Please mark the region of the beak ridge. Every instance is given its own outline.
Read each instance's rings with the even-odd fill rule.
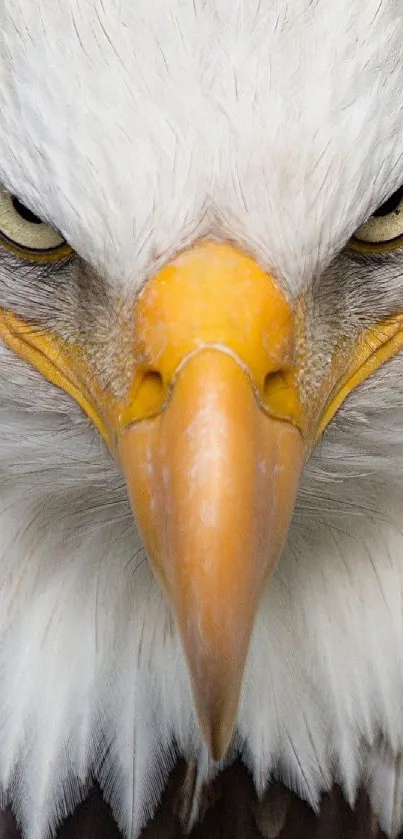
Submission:
[[[291,424],[269,418],[260,410],[248,375],[231,356],[216,349],[203,349],[186,361],[177,376],[169,403],[158,417],[131,426],[121,433],[119,452],[135,513],[155,572],[171,601],[188,664],[197,716],[213,758],[222,757],[230,741],[235,722],[244,667],[255,616],[264,582],[272,573],[286,536],[303,459],[303,443],[299,431]]]

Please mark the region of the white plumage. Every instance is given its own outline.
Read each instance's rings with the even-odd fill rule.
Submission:
[[[0,11],[0,182],[41,217],[55,225],[84,261],[37,283],[32,272],[0,251],[0,304],[25,316],[65,326],[69,335],[83,317],[82,271],[114,301],[118,294],[134,295],[145,278],[177,251],[202,237],[233,240],[274,273],[292,298],[309,287],[314,301],[321,276],[353,322],[372,322],[403,306],[403,252],[357,265],[342,249],[356,228],[403,182],[402,17],[398,2],[369,0],[364,4],[270,0],[204,2],[99,0],[6,0]],[[83,794],[92,776],[98,778],[125,834],[134,839],[155,806],[176,752],[199,761],[200,780],[218,770],[210,762],[195,718],[185,664],[169,607],[149,569],[115,462],[79,406],[1,344],[0,353],[0,778],[4,799],[11,798],[27,839],[42,839]],[[358,784],[366,784],[385,831],[393,837],[403,824],[403,806],[393,790],[401,784],[403,665],[403,357],[397,356],[354,392],[336,416],[307,464],[286,549],[258,613],[245,673],[236,735],[227,761],[240,749],[260,791],[277,776],[314,806],[336,778],[352,803]],[[330,328],[325,302],[316,316],[326,338]],[[106,343],[114,340],[113,307],[110,320],[102,320]]]

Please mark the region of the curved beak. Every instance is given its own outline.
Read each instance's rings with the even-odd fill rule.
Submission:
[[[275,567],[286,538],[304,458],[349,391],[403,346],[403,321],[401,315],[360,336],[355,345],[343,343],[335,351],[309,405],[300,399],[301,360],[298,355],[304,345],[294,314],[277,283],[250,258],[229,245],[205,242],[179,256],[146,284],[128,318],[133,335],[125,333],[120,353],[125,359],[130,382],[120,394],[103,381],[101,369],[83,346],[77,347],[0,309],[0,335],[9,347],[77,401],[100,430],[122,467],[135,515],[154,570],[171,603],[188,664],[195,705],[203,734],[213,757],[219,759],[228,746],[236,720],[243,671],[260,595]]]
[[[293,319],[287,302],[271,278],[246,257],[228,247],[209,244],[200,247],[183,256],[148,283],[137,305],[136,334],[139,355],[147,360],[142,380],[136,383],[122,413],[117,449],[129,490],[133,509],[155,572],[171,602],[187,661],[198,720],[213,758],[220,759],[229,744],[236,719],[244,665],[261,593],[277,562],[288,529],[304,458],[304,443],[298,424],[301,411],[292,373]]]
[[[188,663],[198,719],[212,756],[217,759],[225,753],[235,723],[243,670],[257,606],[265,583],[274,569],[286,535],[296,493],[303,455],[301,434],[291,424],[265,416],[258,406],[250,381],[238,363],[220,351],[206,349],[190,358],[179,372],[167,407],[156,418],[133,424],[120,436],[119,452],[135,513],[155,572],[171,601]]]

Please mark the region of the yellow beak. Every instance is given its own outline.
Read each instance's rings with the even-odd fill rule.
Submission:
[[[127,482],[134,511],[155,572],[171,601],[189,667],[195,704],[204,737],[214,758],[223,756],[234,727],[245,660],[259,598],[265,582],[275,566],[287,533],[304,457],[304,445],[300,429],[301,408],[292,373],[293,319],[289,306],[273,281],[251,260],[228,246],[205,244],[179,258],[148,283],[136,306],[136,356],[143,358],[143,368],[120,415],[117,451]]]
[[[195,705],[200,725],[213,758],[223,756],[234,729],[245,661],[260,595],[276,564],[285,541],[304,461],[312,446],[349,391],[403,346],[403,318],[393,318],[352,345],[340,347],[313,398],[306,405],[299,392],[299,321],[276,282],[251,259],[229,245],[206,242],[181,255],[147,283],[134,305],[130,382],[123,396],[106,386],[84,349],[27,325],[10,313],[0,310],[0,336],[16,352],[39,369],[51,381],[71,394],[93,420],[121,465],[135,515],[154,571],[170,599],[189,668]]]
[[[133,506],[154,569],[172,603],[190,670],[195,705],[206,742],[215,758],[222,756],[228,744],[235,722],[242,674],[257,605],[265,582],[274,568],[285,538],[296,493],[303,456],[303,445],[300,433],[290,424],[265,416],[257,405],[249,379],[237,362],[219,350],[204,350],[191,358],[179,373],[167,408],[154,419],[133,424],[120,438],[119,451]]]

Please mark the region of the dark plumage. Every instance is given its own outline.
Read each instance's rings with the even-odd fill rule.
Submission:
[[[367,794],[363,790],[358,794],[354,809],[347,804],[339,787],[335,785],[332,791],[324,795],[318,813],[314,813],[311,808],[280,783],[273,783],[262,801],[257,800],[252,781],[244,766],[238,762],[221,775],[204,793],[202,819],[189,833],[184,832],[181,825],[186,770],[183,764],[178,765],[170,778],[160,806],[151,822],[141,833],[140,839],[182,839],[186,836],[190,839],[309,839],[386,839],[372,810]],[[65,821],[57,833],[57,839],[122,839],[122,835],[118,828],[98,786],[94,786],[83,803]],[[10,809],[2,813],[0,820],[0,839],[20,839],[21,835]],[[396,839],[402,839],[402,833]]]

